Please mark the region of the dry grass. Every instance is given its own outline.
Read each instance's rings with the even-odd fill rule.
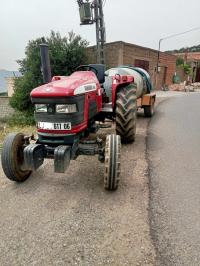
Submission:
[[[2,146],[2,142],[3,143],[5,137],[10,133],[17,132],[15,133],[19,132],[26,133],[24,134],[29,135],[36,132],[36,130],[35,126],[12,126],[4,125],[0,125],[0,150]]]

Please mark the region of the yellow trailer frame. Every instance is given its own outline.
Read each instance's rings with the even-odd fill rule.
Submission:
[[[137,109],[139,108],[143,108],[144,110],[144,115],[147,117],[152,117],[154,113],[154,107],[156,99],[156,94],[155,92],[151,92],[153,93],[146,94],[141,97],[137,99]]]

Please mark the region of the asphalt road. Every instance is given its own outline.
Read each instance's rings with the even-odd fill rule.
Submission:
[[[79,265],[83,266],[110,265],[116,266],[133,265],[154,265],[155,254],[150,235],[148,211],[148,201],[149,197],[146,154],[146,137],[148,120],[142,116],[138,120],[136,142],[129,145],[123,145],[121,157],[121,183],[117,192],[109,193],[103,189],[103,177],[104,165],[98,162],[95,156],[91,157],[81,156],[75,161],[71,162],[66,174],[53,174],[53,162],[49,160],[25,182],[21,184],[17,184],[6,179],[0,167],[0,265],[6,266],[19,265],[65,265]],[[107,129],[103,134],[115,131]]]
[[[200,94],[196,93],[191,93],[181,97],[174,97],[166,100],[159,105],[156,113],[149,126],[148,137],[148,153],[150,180],[150,208],[151,232],[157,254],[156,265],[181,265],[192,266],[200,265]]]

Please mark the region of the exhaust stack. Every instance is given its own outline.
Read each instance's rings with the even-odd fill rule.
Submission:
[[[40,48],[41,64],[41,70],[43,78],[44,83],[49,83],[51,80],[51,71],[49,55],[48,45],[46,44],[40,44]]]

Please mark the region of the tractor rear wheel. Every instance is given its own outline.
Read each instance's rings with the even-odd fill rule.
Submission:
[[[105,163],[104,182],[104,188],[111,191],[117,190],[120,179],[120,162],[121,144],[121,140],[119,135],[117,135],[111,134],[113,135],[108,135],[106,139],[105,154]]]
[[[24,138],[24,134],[20,133],[11,133],[5,138],[2,149],[1,156],[2,167],[4,172],[8,179],[13,180],[11,181],[21,182],[25,181],[30,175],[32,171],[23,168],[24,159],[23,152],[25,142]]]
[[[136,84],[132,84],[128,86],[123,88],[117,93],[116,110],[116,133],[121,136],[121,140],[125,143],[132,142],[135,140],[136,128],[137,108]]]

